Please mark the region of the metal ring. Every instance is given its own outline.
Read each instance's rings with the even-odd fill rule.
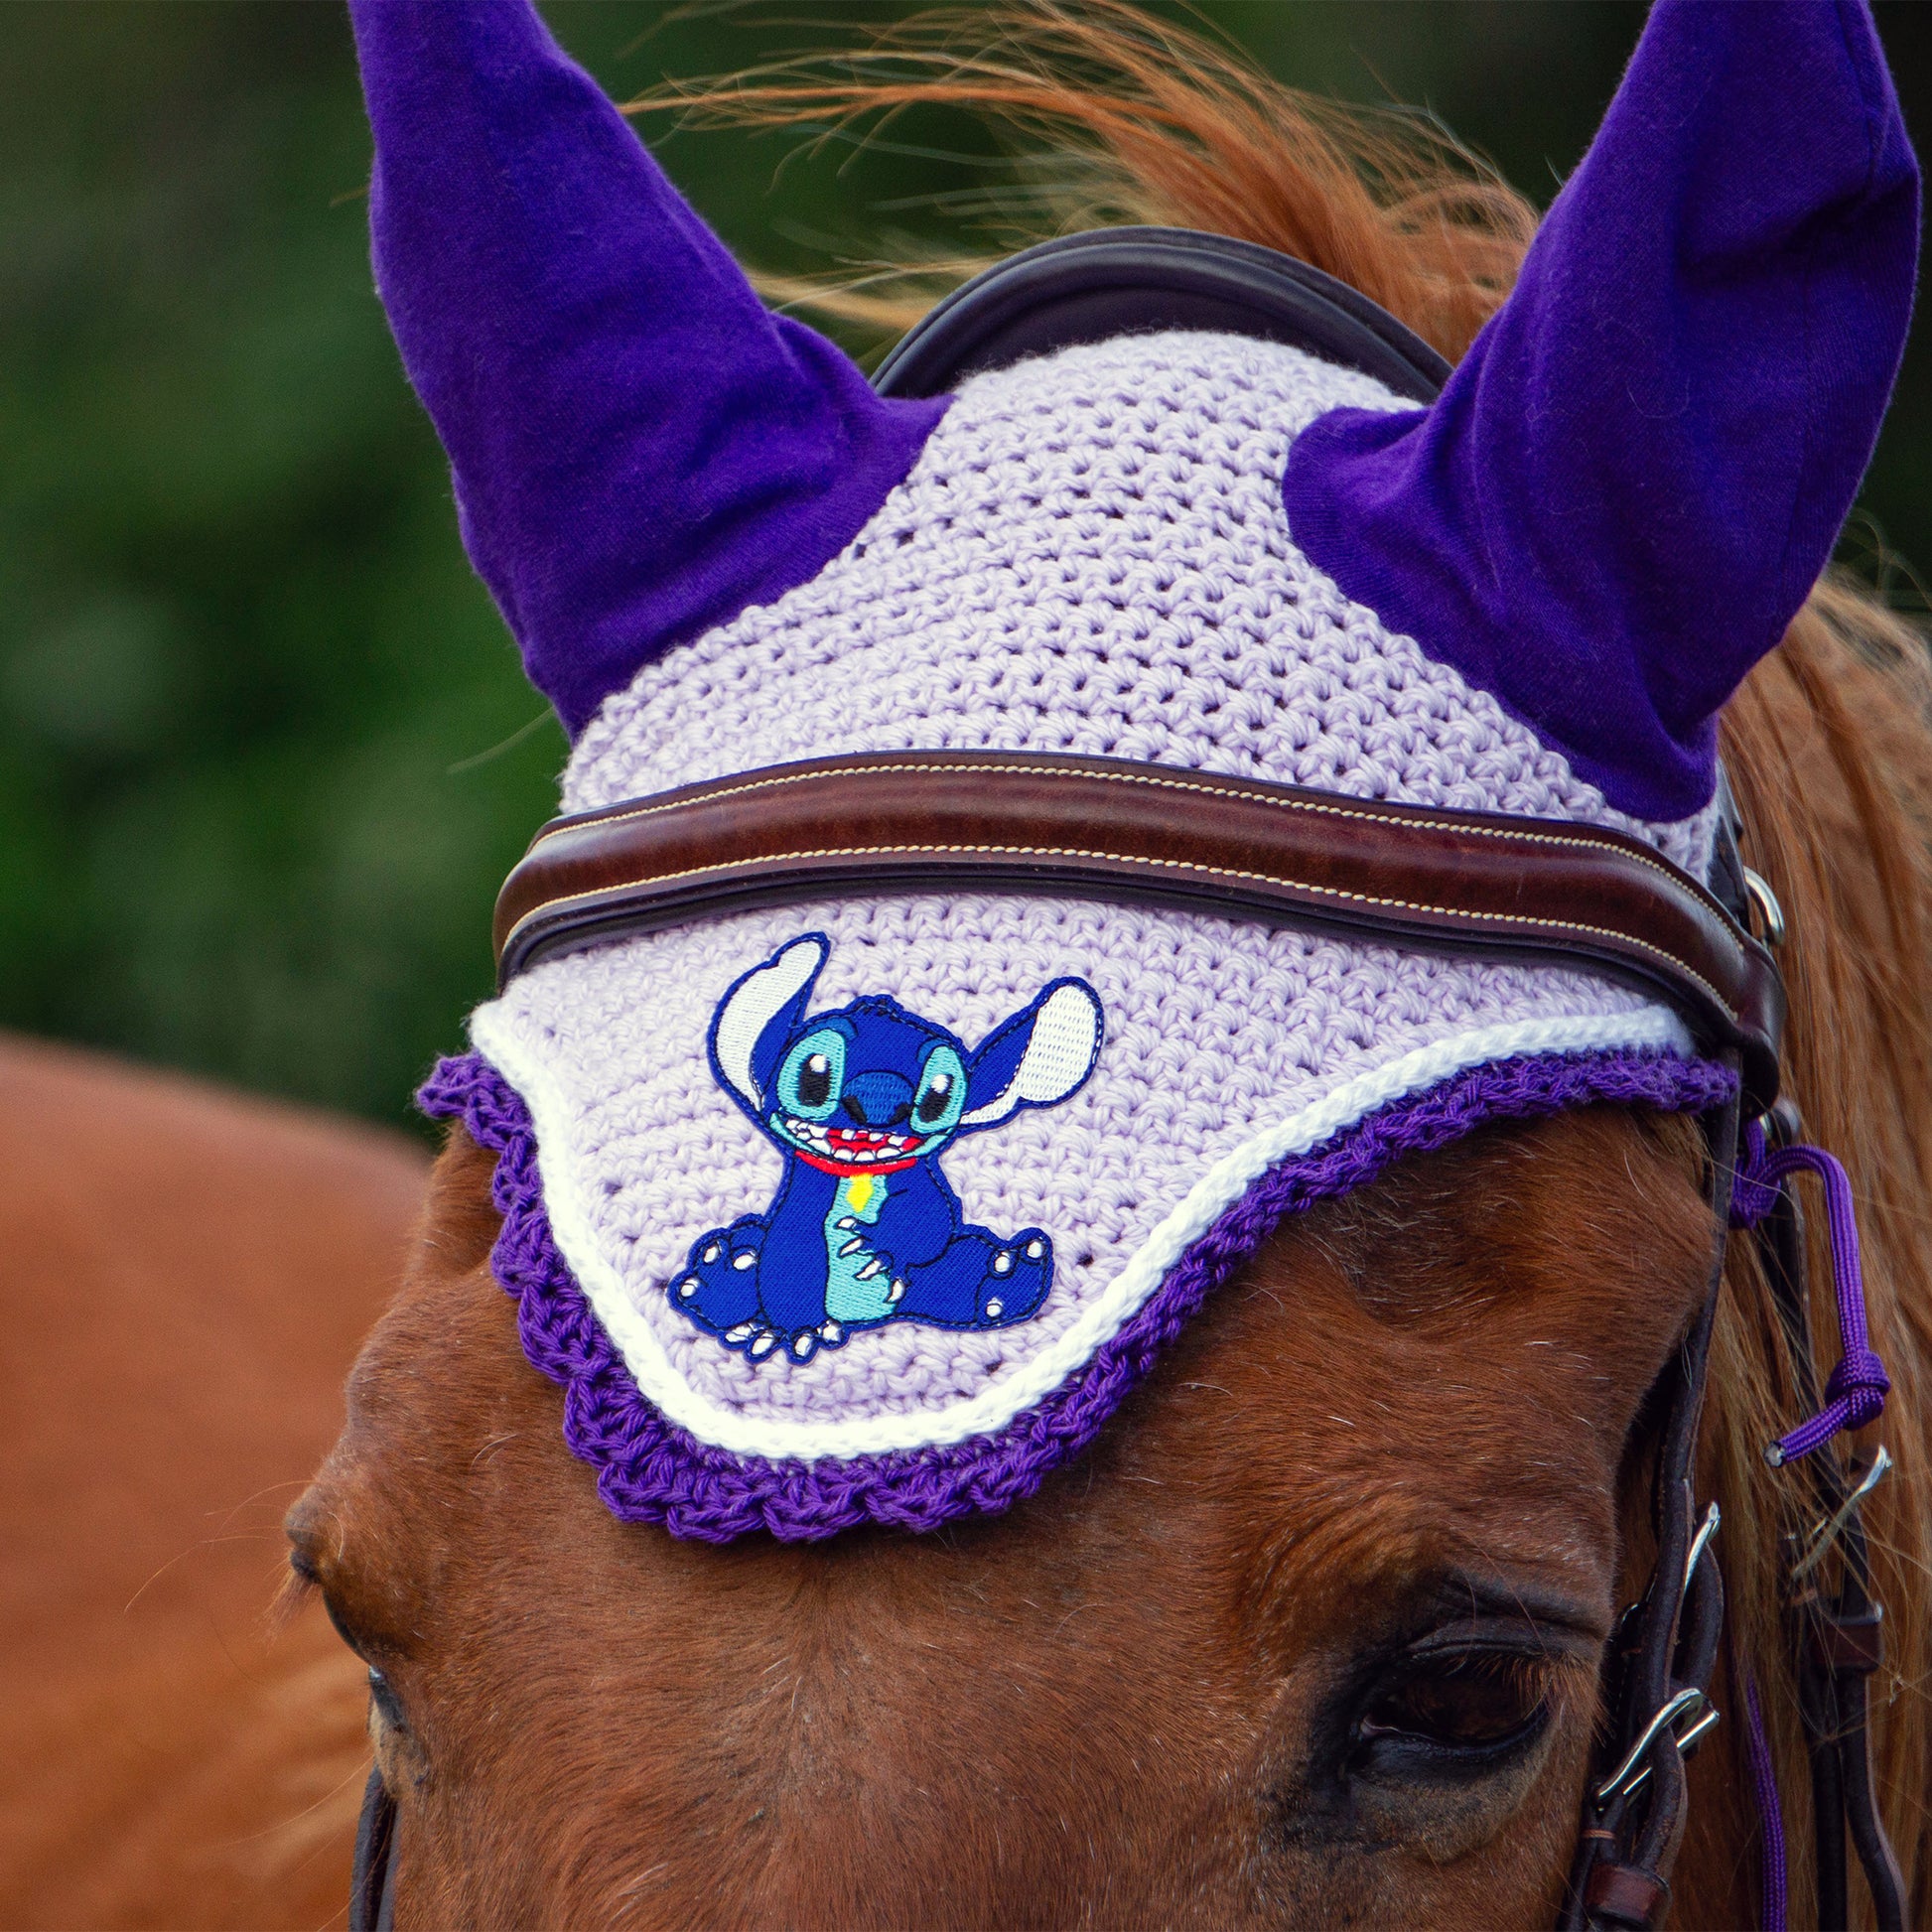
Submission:
[[[1743,882],[1748,896],[1755,904],[1763,921],[1765,941],[1772,947],[1781,947],[1786,937],[1786,921],[1779,901],[1768,882],[1750,867],[1742,867]]]

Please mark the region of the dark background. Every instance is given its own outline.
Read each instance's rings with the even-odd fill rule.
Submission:
[[[4,8],[8,107],[0,119],[0,1025],[67,1037],[389,1119],[488,986],[487,913],[499,879],[553,805],[564,745],[462,554],[441,453],[407,389],[369,284],[361,194],[369,157],[345,18],[334,4],[18,2]],[[1542,204],[1584,150],[1641,24],[1642,7],[1589,0],[1257,0],[1199,9],[1284,79],[1356,98],[1425,103]],[[742,255],[781,271],[824,267],[802,236],[865,238],[917,226],[904,202],[981,182],[984,171],[938,156],[837,154],[779,169],[795,138],[653,131],[671,173]],[[607,0],[564,0],[547,11],[567,44],[619,97],[813,42],[809,28]],[[1873,569],[1878,533],[1897,556],[1932,564],[1932,341],[1921,328],[1847,549]],[[1919,147],[1932,140],[1932,9],[1904,0],[1878,14]],[[972,128],[914,129],[912,145],[986,152]],[[820,5],[817,16],[846,27],[889,10]],[[1887,570],[1900,602],[1917,598],[1908,570]]]

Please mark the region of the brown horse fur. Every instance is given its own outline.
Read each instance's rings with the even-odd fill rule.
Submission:
[[[919,1539],[866,1532],[803,1548],[751,1539],[721,1551],[614,1521],[561,1442],[561,1396],[520,1357],[511,1307],[489,1279],[488,1162],[458,1133],[438,1167],[425,1241],[352,1379],[348,1430],[289,1524],[300,1563],[394,1692],[375,1748],[401,1812],[398,1925],[1549,1924],[1577,1831],[1605,1629],[1645,1574],[1643,1399],[1701,1296],[1711,1229],[1690,1125],[1609,1110],[1483,1132],[1293,1221],[1214,1302],[1088,1455],[1012,1513]],[[1826,587],[1730,709],[1725,739],[1756,865],[1790,914],[1790,1088],[1859,1185],[1873,1324],[1896,1388],[1883,1433],[1899,1466],[1869,1511],[1890,1649],[1872,1697],[1884,1806],[1919,1923],[1932,1916],[1931,1746],[1922,1685],[1932,1664],[1931,1226],[1921,1204],[1932,1152],[1932,1024],[1923,969],[1932,905],[1932,754],[1918,641],[1853,589]],[[709,111],[773,121],[947,99],[1066,131],[1075,190],[1113,212],[1194,222],[1285,246],[1361,286],[1453,352],[1501,293],[1530,217],[1496,183],[1383,125],[1367,140],[1205,44],[1108,4],[1079,10],[1039,0],[984,55],[937,51],[964,30],[994,45],[984,10],[896,34],[833,80],[771,72],[705,96]],[[1746,1244],[1732,1243],[1705,1427],[1702,1486],[1722,1502],[1733,1647],[1763,1696],[1787,1807],[1799,1922],[1810,1898],[1809,1805],[1777,1590],[1778,1537],[1798,1524],[1802,1491],[1760,1449],[1795,1414],[1791,1380]],[[1461,1785],[1364,1770],[1348,1740],[1369,1686],[1433,1632],[1459,1644],[1474,1631],[1513,1648],[1481,1695],[1549,1708],[1542,1736]],[[1756,1855],[1733,1674],[1718,1690],[1728,1721],[1692,1766],[1693,1822],[1676,1874],[1679,1924],[1751,1923]]]
[[[0,1305],[7,1333],[0,1515],[0,1924],[10,1928],[319,1928],[343,1907],[352,1819],[367,1758],[361,1674],[314,1609],[274,1636],[263,1624],[282,1555],[277,1521],[341,1422],[340,1380],[392,1283],[422,1197],[424,1161],[401,1137],[240,1097],[66,1049],[0,1038]]]

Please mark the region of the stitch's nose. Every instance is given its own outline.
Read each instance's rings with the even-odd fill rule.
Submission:
[[[891,1072],[872,1071],[847,1079],[842,1098],[843,1108],[856,1125],[875,1129],[897,1125],[909,1119],[913,1091],[904,1078]]]

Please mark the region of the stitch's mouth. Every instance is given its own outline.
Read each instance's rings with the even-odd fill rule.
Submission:
[[[926,1137],[840,1126],[828,1127],[793,1117],[783,1119],[784,1132],[810,1157],[817,1157],[816,1163],[839,1172],[858,1172],[910,1165]]]

